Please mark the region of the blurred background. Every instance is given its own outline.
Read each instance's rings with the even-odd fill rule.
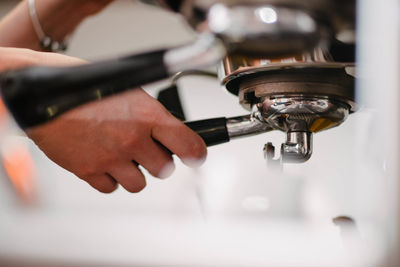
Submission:
[[[384,29],[386,12],[394,9],[391,0],[384,7],[372,0],[360,8],[360,21],[364,22],[358,36],[365,44],[358,55],[363,66],[357,72],[361,79],[358,85],[360,99],[369,104],[350,116],[342,126],[315,135],[313,157],[306,163],[298,165],[285,165],[281,173],[268,169],[261,150],[267,141],[279,145],[284,139],[284,133],[274,132],[234,141],[209,149],[208,158],[204,165],[197,169],[188,169],[176,158],[177,170],[168,180],[159,180],[146,173],[147,187],[140,194],[130,194],[120,188],[110,195],[101,194],[82,181],[53,163],[28,139],[19,131],[10,118],[2,116],[1,148],[3,159],[0,180],[0,266],[384,266],[397,246],[397,190],[398,130],[397,89],[398,57],[391,52],[398,50],[397,27]],[[86,20],[71,38],[68,55],[93,60],[149,50],[153,48],[176,46],[191,41],[195,35],[180,16],[133,1],[118,0],[98,16]],[[247,113],[238,103],[238,99],[221,87],[216,79],[205,77],[185,77],[178,82],[188,121],[213,117],[243,115]],[[2,0],[0,4],[0,17],[20,1]],[[169,82],[168,81],[143,87],[153,96]],[[339,216],[351,227],[350,235],[344,236],[345,231],[338,226]],[[378,62],[386,68],[376,68]]]

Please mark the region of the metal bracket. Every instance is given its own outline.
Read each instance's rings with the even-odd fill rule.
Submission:
[[[274,169],[277,164],[281,166],[284,163],[302,163],[307,161],[311,157],[312,153],[312,132],[288,132],[286,142],[281,145],[281,150],[279,159],[275,159],[275,147],[269,141],[264,147],[264,157],[266,158],[268,166],[272,166]]]

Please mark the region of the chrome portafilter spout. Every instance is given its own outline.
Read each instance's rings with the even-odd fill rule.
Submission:
[[[268,67],[247,69],[247,71],[237,72],[235,77],[230,77],[228,84],[232,89],[236,85],[240,101],[244,107],[256,109],[256,117],[272,128],[286,133],[286,141],[281,145],[280,154],[276,155],[275,147],[271,143],[267,143],[264,148],[264,154],[268,162],[274,165],[278,163],[303,163],[311,158],[313,143],[312,134],[338,126],[345,121],[349,114],[356,110],[354,99],[354,77],[346,73],[344,68],[323,67],[313,64],[308,67],[294,68],[288,69],[287,67],[280,69],[275,67],[268,69]]]
[[[286,142],[282,145],[281,149],[282,159],[284,162],[293,163],[301,163],[307,161],[311,157],[312,153],[312,132],[288,132],[287,135]]]
[[[268,162],[278,161],[281,163],[303,163],[311,158],[313,146],[313,134],[339,125],[346,120],[351,109],[351,105],[347,103],[336,100],[330,99],[325,96],[287,96],[279,97],[267,98],[256,106],[260,109],[259,113],[262,119],[274,129],[282,131],[286,133],[286,142],[281,145],[280,156],[276,160],[275,149],[271,143],[267,143],[264,148],[264,154]]]
[[[312,152],[312,141],[313,133],[306,131],[298,131],[294,132],[287,132],[286,142],[281,145],[280,156],[275,160],[275,148],[271,142],[268,142],[264,147],[264,156],[267,161],[267,164],[273,168],[282,167],[282,163],[301,163],[305,162],[311,158]]]

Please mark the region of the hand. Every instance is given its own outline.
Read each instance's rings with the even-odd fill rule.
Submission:
[[[206,155],[206,147],[201,138],[173,116],[159,103],[141,89],[137,89],[100,101],[91,103],[69,112],[50,123],[27,131],[28,136],[45,152],[48,157],[61,166],[75,174],[101,192],[108,193],[114,191],[119,182],[128,192],[139,192],[145,187],[146,183],[143,175],[138,168],[138,164],[144,167],[154,176],[164,178],[172,173],[174,166],[170,151],[185,161],[197,160],[202,161]]]
[[[92,102],[64,114],[55,120],[43,125],[27,130],[27,133],[45,154],[56,163],[80,177],[99,191],[107,193],[114,191],[118,183],[130,192],[138,192],[143,189],[146,183],[143,175],[138,168],[137,164],[141,165],[156,177],[166,177],[172,173],[174,166],[170,152],[175,154],[189,164],[195,160],[203,161],[206,155],[206,148],[202,139],[185,125],[174,117],[157,101],[141,89],[136,89],[95,102]],[[0,71],[30,65],[60,65],[83,64],[82,60],[52,53],[42,53],[24,49],[6,48],[0,48]]]

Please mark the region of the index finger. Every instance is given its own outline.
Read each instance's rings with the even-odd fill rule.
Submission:
[[[198,164],[203,162],[207,155],[207,149],[206,145],[201,137],[196,133],[180,121],[170,115],[161,122],[152,128],[152,137],[159,142],[174,154],[176,154],[185,164],[190,165],[194,163]]]

